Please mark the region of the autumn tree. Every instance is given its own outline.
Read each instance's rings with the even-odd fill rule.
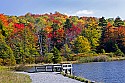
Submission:
[[[12,35],[8,38],[7,39],[8,43],[7,41],[8,44],[12,49],[14,53],[14,55],[17,61],[17,63],[25,62],[25,59],[29,57],[32,57],[37,54],[38,56],[39,54],[36,48],[37,48],[36,45],[37,40],[38,42],[36,35],[33,34],[33,33],[28,26],[25,26],[25,28],[23,27],[22,29],[22,25],[21,27],[20,25],[21,29],[16,27],[14,28],[17,28],[17,31],[14,31],[13,35]]]
[[[116,31],[117,33],[116,29],[118,28],[116,28],[111,25],[110,24],[109,22],[108,25],[104,28],[102,32],[103,34],[101,36],[100,42],[101,40],[100,44],[100,48],[98,49],[103,49],[107,52],[115,52],[115,50],[114,46],[116,42],[117,36],[117,34]]]
[[[89,23],[87,24],[86,25],[82,32],[82,36],[86,37],[90,43],[91,47],[91,50],[94,50],[92,51],[96,50],[96,47],[99,46],[100,42],[101,35],[101,31],[100,27],[96,26],[98,25],[94,23],[95,24]]]
[[[91,47],[89,42],[88,39],[83,36],[79,36],[74,40],[73,45],[74,43],[73,51],[76,53],[86,53],[90,51]]]
[[[118,45],[121,50],[121,51],[125,53],[124,48],[125,50],[125,27],[118,27],[120,28],[116,28],[116,32],[114,34],[116,35],[114,36]]]
[[[46,39],[46,33],[42,28],[39,32],[39,39],[40,51],[41,55],[43,55],[47,52]]]
[[[15,65],[16,64],[14,54],[13,56],[13,52],[11,48],[9,48],[11,47],[6,44],[4,36],[3,37],[0,33],[0,58],[4,59],[3,60],[3,61],[8,58],[9,60],[9,62],[7,61],[8,64],[7,65]],[[6,63],[7,62],[3,62],[4,65],[6,65]]]
[[[52,27],[53,31],[52,32],[52,36],[51,40],[53,44],[52,46],[54,47],[54,46],[58,49],[60,50],[63,45],[64,39],[64,35],[63,37],[64,33],[63,29],[60,29],[58,24],[57,23],[53,23]]]
[[[70,19],[66,19],[66,23],[65,21],[63,28],[64,26],[64,32],[65,40],[65,44],[69,43],[68,42],[68,34],[71,32],[69,31],[72,26]]]

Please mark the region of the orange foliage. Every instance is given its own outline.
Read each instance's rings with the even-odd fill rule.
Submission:
[[[8,21],[6,16],[2,14],[0,14],[0,20],[4,26],[8,26]]]
[[[64,35],[64,30],[60,28],[60,29],[57,30],[57,32],[59,36],[59,37],[63,37]]]
[[[47,26],[43,29],[48,33],[52,32],[52,28],[49,26]]]
[[[108,21],[107,27],[112,27],[111,23],[109,22]]]

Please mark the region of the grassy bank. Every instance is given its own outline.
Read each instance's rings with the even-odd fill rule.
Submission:
[[[88,80],[88,79],[76,76],[67,74],[64,74],[62,71],[61,73],[62,75],[70,78],[73,79],[77,80],[81,82],[88,83],[96,83],[96,82]]]
[[[121,56],[113,56],[113,57],[105,55],[98,55],[100,56],[96,56],[84,57],[80,57],[77,62],[78,63],[83,63],[96,62],[105,62],[114,61],[118,61],[125,60],[125,57]]]
[[[15,73],[14,71],[10,70],[10,68],[2,66],[0,66],[0,83],[31,83],[31,80],[29,76],[24,74]]]
[[[86,57],[82,57],[78,59],[78,63],[83,63],[96,62],[104,62],[111,61],[111,58],[109,56],[103,55],[99,55],[101,56],[96,56]]]

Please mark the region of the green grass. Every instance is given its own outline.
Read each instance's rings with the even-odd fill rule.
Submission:
[[[72,75],[64,74],[66,73],[61,72],[62,75],[70,78],[73,79],[86,83],[97,83],[93,81],[93,82],[87,79],[80,77]]]
[[[14,71],[10,71],[8,67],[6,67],[0,66],[0,83],[31,83],[31,81],[30,76],[23,74],[15,73]]]
[[[105,55],[98,55],[100,56],[87,57],[80,57],[82,58],[78,59],[78,63],[83,63],[96,62],[104,62],[111,61],[109,56]]]

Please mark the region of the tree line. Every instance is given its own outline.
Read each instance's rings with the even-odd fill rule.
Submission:
[[[121,17],[111,18],[106,19],[103,17],[99,18],[93,17],[88,17],[68,16],[64,14],[58,13],[60,12],[55,12],[54,14],[50,13],[51,14],[34,14],[28,13],[24,15],[20,16],[12,16],[1,14],[0,15],[0,65],[13,65],[23,63],[33,63],[36,61],[41,62],[39,61],[52,62],[57,63],[65,59],[68,60],[73,60],[72,57],[75,56],[79,56],[80,52],[83,57],[85,54],[92,55],[94,54],[97,55],[101,53],[112,53],[117,56],[124,56],[125,50],[125,21],[120,18]]]

